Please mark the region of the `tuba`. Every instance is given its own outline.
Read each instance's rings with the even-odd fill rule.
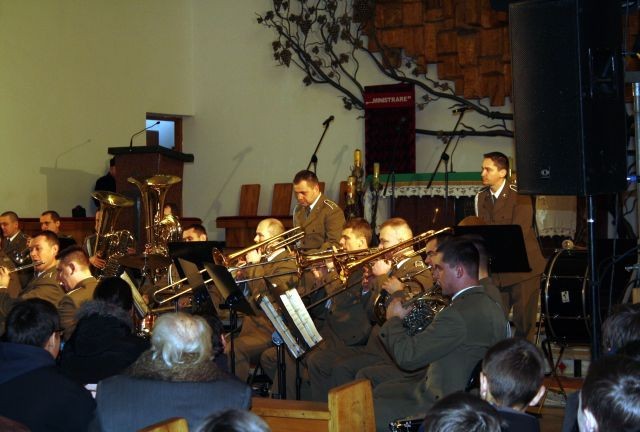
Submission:
[[[164,202],[168,191],[171,186],[181,181],[180,177],[170,175],[158,174],[140,181],[132,177],[128,177],[128,182],[135,184],[140,190],[142,205],[143,221],[146,235],[145,252],[148,255],[155,255],[168,256],[167,242],[175,239],[181,231],[179,222],[176,217],[165,218],[163,214]]]
[[[102,191],[96,191],[91,196],[100,202],[101,218],[100,222],[96,235],[96,243],[94,249],[94,254],[99,255],[107,261],[105,268],[101,271],[100,279],[112,276],[117,276],[120,272],[121,267],[117,259],[127,254],[127,249],[133,246],[133,237],[128,230],[123,230],[115,231],[115,224],[120,213],[123,208],[133,206],[134,202],[129,198],[123,195],[117,193]]]

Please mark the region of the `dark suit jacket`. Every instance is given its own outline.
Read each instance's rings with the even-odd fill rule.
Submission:
[[[475,286],[462,293],[454,299],[450,306],[441,311],[424,331],[414,336],[408,336],[400,318],[395,317],[387,321],[381,328],[380,337],[400,368],[408,370],[416,370],[428,366],[425,378],[418,383],[415,393],[418,403],[427,408],[438,399],[456,391],[463,390],[475,365],[481,360],[489,347],[507,336],[507,322],[501,309],[491,298],[487,296],[481,286]]]
[[[345,219],[342,209],[334,202],[330,200],[323,194],[321,194],[316,204],[308,216],[306,214],[306,208],[298,205],[294,210],[293,220],[294,226],[301,227],[305,232],[305,236],[301,242],[300,248],[304,250],[324,250],[329,248],[334,245],[338,246]]]
[[[228,409],[249,410],[251,403],[251,388],[234,378],[205,382],[177,382],[143,379],[122,375],[118,375],[102,381],[98,384],[96,399],[97,405],[96,416],[97,430],[108,432],[134,431],[157,422],[173,417],[185,417],[189,424],[189,430],[196,430],[209,415]]]
[[[532,271],[527,273],[506,273],[494,274],[493,277],[499,287],[510,286],[540,274],[544,271],[546,261],[543,256],[533,228],[533,209],[531,197],[518,194],[515,186],[507,182],[504,187],[498,199],[493,204],[489,187],[485,188],[478,193],[477,198],[478,216],[490,225],[500,225],[515,224],[521,226],[523,233],[528,261]]]

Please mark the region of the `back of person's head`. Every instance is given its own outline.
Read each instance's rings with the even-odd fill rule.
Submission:
[[[438,401],[427,413],[425,419],[424,428],[425,432],[501,432],[501,422],[497,410],[487,402],[476,396],[466,393],[458,392],[449,395]]]
[[[56,258],[63,264],[68,265],[72,262],[77,263],[82,270],[88,270],[90,265],[89,258],[87,254],[81,246],[77,245],[73,245],[64,249],[58,253]]]
[[[209,360],[213,357],[212,344],[212,330],[204,318],[180,312],[163,314],[156,320],[151,341],[154,358],[161,357],[167,366],[171,367],[175,364],[184,363],[186,354],[192,354],[197,355],[195,363]]]
[[[479,260],[479,252],[475,245],[470,241],[463,238],[451,237],[439,243],[437,252],[442,254],[442,261],[451,267],[452,266],[460,265],[464,268],[467,275],[473,278],[478,278]]]
[[[581,411],[578,416],[581,431],[605,431],[628,432],[640,430],[640,363],[624,356],[613,355],[603,357],[591,364],[580,394],[581,400]]]
[[[544,390],[542,386],[544,377],[544,359],[539,349],[529,341],[521,338],[509,338],[501,341],[492,346],[485,354],[482,365],[482,373],[484,377],[481,381],[486,380],[486,385],[482,385],[481,393],[489,392],[481,396],[501,406],[523,410],[531,403],[543,395]]]
[[[640,304],[627,304],[617,306],[617,309],[606,319],[602,325],[602,344],[605,352],[610,352],[614,353],[621,347],[634,340],[640,339]]]
[[[208,417],[198,430],[200,432],[270,432],[271,430],[264,420],[252,412],[232,409]]]
[[[44,347],[47,342],[53,333],[59,330],[59,316],[56,307],[50,303],[41,299],[34,298],[17,303],[10,311],[6,319],[6,326],[4,338],[6,342],[29,345],[40,347]]]
[[[640,340],[634,340],[619,348],[615,354],[626,357],[640,362]]]
[[[94,300],[100,300],[118,307],[126,311],[132,310],[133,302],[133,298],[130,286],[122,279],[118,277],[109,277],[100,281],[97,285],[94,292],[93,297]]]

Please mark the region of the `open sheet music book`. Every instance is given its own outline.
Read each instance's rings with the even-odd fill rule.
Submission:
[[[261,296],[259,302],[260,306],[274,326],[284,341],[293,357],[296,359],[301,356],[309,349],[318,344],[322,339],[313,322],[299,294],[296,289],[290,289],[279,297],[282,308],[278,308],[271,302],[267,296]]]

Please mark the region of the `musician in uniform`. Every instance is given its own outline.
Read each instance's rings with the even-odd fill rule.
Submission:
[[[17,214],[11,210],[0,214],[0,227],[2,230],[2,250],[7,257],[11,260],[16,268],[29,262],[28,257],[29,237],[20,230],[19,225],[19,219]],[[30,279],[32,272],[28,270],[17,272],[17,274],[21,288],[24,288]],[[19,261],[20,258],[25,258],[24,262]]]
[[[57,270],[58,280],[61,282],[66,293],[58,305],[58,310],[60,317],[60,325],[63,331],[63,337],[66,342],[69,339],[75,328],[76,324],[76,320],[75,315],[80,306],[86,302],[92,300],[97,281],[91,274],[89,259],[83,249],[79,246],[72,246],[61,251],[58,255],[58,263]]]
[[[325,250],[335,246],[339,246],[340,237],[345,218],[342,209],[334,202],[321,193],[318,179],[315,173],[304,169],[296,174],[293,181],[294,193],[298,202],[294,210],[293,220],[294,226],[303,228],[305,235],[299,245],[299,249],[306,251]]]
[[[546,262],[542,254],[533,226],[533,209],[531,197],[518,195],[516,185],[507,182],[509,163],[507,156],[499,152],[492,152],[484,155],[481,177],[484,187],[476,196],[476,214],[487,223],[495,225],[516,224],[521,226],[525,242],[526,251],[531,271],[520,273],[506,273],[494,274],[493,277],[502,295],[502,301],[507,315],[513,306],[513,319],[515,326],[515,336],[528,337],[534,329],[538,304],[540,280],[540,276],[544,269]]]
[[[35,272],[32,278],[28,283],[20,294],[17,299],[11,298],[8,294],[6,289],[9,281],[9,269],[0,266],[0,318],[2,322],[14,305],[19,301],[31,298],[39,298],[50,302],[56,307],[64,295],[64,291],[57,282],[57,262],[56,257],[59,247],[57,236],[53,233],[49,231],[44,231],[35,235],[30,242],[30,257],[34,263],[42,262],[34,267]]]
[[[188,226],[184,229],[182,233],[182,237],[183,241],[187,242],[202,241],[207,241],[208,239],[206,228],[200,224],[193,224]]]
[[[507,322],[501,309],[484,291],[478,280],[478,251],[471,242],[457,239],[448,239],[439,245],[436,255],[432,257],[435,279],[439,282],[443,294],[452,298],[451,304],[436,315],[434,321],[423,331],[413,336],[408,335],[402,319],[411,311],[403,306],[399,298],[392,300],[387,309],[387,320],[380,330],[380,338],[399,366],[407,371],[428,367],[422,376],[412,381],[403,379],[387,381],[378,385],[374,390],[374,407],[377,431],[387,431],[390,420],[422,414],[439,399],[456,391],[463,390],[476,364],[481,361],[487,349],[510,334]]]
[[[51,231],[55,233],[58,237],[59,242],[60,246],[60,251],[68,247],[77,244],[74,238],[68,235],[60,233],[61,221],[60,215],[56,211],[52,210],[47,210],[41,214],[40,219],[40,227],[42,231]]]
[[[298,280],[296,262],[284,246],[271,252],[266,244],[266,247],[256,248],[247,253],[245,257],[247,264],[263,263],[264,265],[254,266],[243,269],[236,275],[237,279],[258,279],[247,282],[246,296],[254,310],[256,316],[244,316],[241,330],[239,336],[234,340],[235,362],[235,375],[244,381],[247,379],[251,363],[257,363],[262,352],[272,345],[272,335],[275,329],[264,313],[256,302],[256,297],[260,294],[269,294],[276,297],[291,288],[296,287]],[[256,229],[255,243],[259,243],[284,232],[284,227],[280,221],[272,218],[261,220]],[[267,278],[268,282],[273,286],[267,286],[267,282],[262,278]]]
[[[377,321],[374,312],[374,305],[379,295],[389,294],[390,298],[403,298],[408,295],[417,294],[420,286],[427,289],[432,287],[433,281],[419,255],[412,256],[412,248],[408,247],[395,253],[396,263],[386,259],[377,260],[372,266],[370,280],[370,295],[366,309],[371,322]],[[358,371],[365,367],[376,365],[389,365],[392,361],[378,337],[380,329],[380,325],[374,325],[365,346],[336,347],[324,355],[333,355],[333,367],[331,371],[331,379],[315,380],[313,376],[322,376],[321,365],[312,360],[309,365],[312,389],[314,400],[326,400],[329,389],[346,383],[356,378]],[[400,218],[392,218],[381,224],[379,248],[388,249],[413,238],[413,233],[407,222]],[[413,277],[413,283],[409,284],[400,281],[409,277]]]

